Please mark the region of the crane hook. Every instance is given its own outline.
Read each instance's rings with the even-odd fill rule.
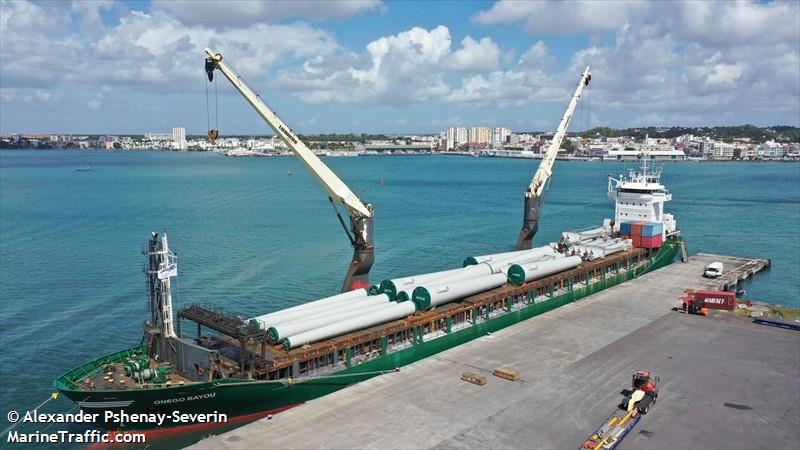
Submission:
[[[214,70],[216,67],[216,63],[211,57],[205,59],[205,70],[207,74],[209,82],[213,81],[213,76]]]

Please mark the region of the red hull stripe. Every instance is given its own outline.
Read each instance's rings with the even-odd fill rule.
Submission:
[[[150,439],[172,435],[193,432],[205,429],[216,427],[232,425],[253,420],[273,414],[276,414],[300,405],[302,403],[297,403],[270,410],[258,412],[250,414],[232,417],[226,423],[201,423],[181,426],[139,431],[111,432],[111,434],[140,433],[145,435],[148,443],[150,443]],[[86,448],[90,449],[99,449],[113,447],[114,444],[95,444]]]

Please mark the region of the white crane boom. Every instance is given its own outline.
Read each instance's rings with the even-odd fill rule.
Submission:
[[[209,58],[215,62],[216,66],[230,82],[234,86],[269,126],[286,144],[291,150],[312,173],[327,192],[332,199],[342,204],[351,216],[372,217],[371,207],[364,204],[337,175],[316,156],[241,78],[232,68],[223,61],[222,55],[206,47],[205,51]]]
[[[206,47],[205,52],[207,56],[205,66],[209,81],[212,81],[214,69],[219,69],[223,74],[272,129],[311,172],[327,192],[331,202],[342,203],[350,218],[350,230],[334,205],[339,220],[354,248],[354,255],[348,268],[342,288],[342,292],[363,288],[369,288],[369,272],[374,262],[373,211],[371,205],[365,204],[349,189],[347,185],[316,156],[241,78],[230,66],[223,61],[222,55]],[[217,131],[209,131],[209,137],[216,136]]]
[[[583,90],[591,78],[588,65],[582,75],[574,94],[548,147],[547,151],[538,168],[529,186],[526,196],[541,196],[545,186],[552,173],[552,168],[559,150],[564,139],[569,125]]]
[[[521,250],[531,248],[532,239],[538,228],[539,215],[541,210],[544,191],[551,176],[553,166],[578,102],[584,89],[591,79],[588,65],[581,76],[580,80],[547,150],[532,180],[525,193],[525,208],[523,226],[517,242],[517,249]]]

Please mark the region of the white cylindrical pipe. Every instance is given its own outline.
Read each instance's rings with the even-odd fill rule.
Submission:
[[[582,239],[586,239],[599,237],[603,235],[605,231],[603,227],[597,227],[599,228],[595,228],[578,232]]]
[[[442,304],[460,299],[468,296],[504,285],[507,281],[506,275],[502,273],[496,273],[474,278],[457,280],[445,283],[440,283],[434,284],[428,287],[422,286],[415,289],[413,293],[412,298],[417,310],[421,311]]]
[[[325,316],[342,312],[353,312],[363,308],[390,303],[387,295],[382,294],[364,297],[360,298],[352,299],[330,306],[321,307],[320,309],[303,310],[299,311],[304,314],[298,317],[294,317],[274,323],[271,326],[281,325],[293,322],[315,319],[321,316]]]
[[[478,264],[465,267],[461,271],[433,281],[431,284],[438,284],[455,281],[463,279],[477,278],[492,274],[493,270],[492,266],[485,262],[483,262]]]
[[[519,252],[510,252],[503,257],[497,256],[489,260],[473,265],[467,266],[461,271],[436,280],[436,284],[472,278],[475,278],[507,271],[512,264],[530,261],[545,257],[555,257],[559,254],[555,249],[549,246],[545,246]]]
[[[476,256],[468,257],[464,260],[463,265],[465,267],[472,265],[476,265],[484,262],[500,260],[501,259],[511,257],[530,251],[531,250],[520,250],[516,251],[498,253]]]
[[[459,268],[460,269],[454,269],[435,272],[416,275],[393,279],[389,279],[385,280],[380,283],[380,292],[387,294],[392,301],[397,301],[398,292],[412,290],[417,285],[428,282],[434,279],[441,278],[448,275],[463,270]]]
[[[471,257],[467,257],[464,261],[463,266],[467,267],[471,265],[476,265],[485,262],[498,262],[512,258],[519,258],[528,259],[526,258],[539,255],[550,254],[555,251],[552,245],[548,245],[531,249],[485,255]]]
[[[263,328],[267,328],[273,324],[282,322],[303,316],[311,310],[321,311],[336,307],[351,301],[366,297],[368,292],[364,289],[358,289],[347,292],[324,298],[256,317],[250,320],[256,320]]]
[[[290,349],[317,341],[344,334],[361,329],[396,320],[412,315],[416,311],[413,302],[403,302],[401,303],[391,303],[374,311],[349,319],[327,325],[300,333],[283,339],[282,341],[285,348]]]
[[[537,255],[532,257],[522,258],[517,258],[509,259],[493,263],[489,262],[483,263],[489,266],[492,270],[491,274],[506,273],[511,266],[515,264],[525,264],[540,261],[548,260],[563,257],[563,255],[555,251],[551,254],[545,255]]]
[[[520,265],[513,265],[508,271],[508,280],[515,285],[521,285],[522,283],[542,278],[549,275],[571,269],[580,265],[582,260],[579,256],[569,256],[551,260],[531,263]]]
[[[618,243],[611,244],[605,247],[604,248],[605,255],[609,255],[625,250],[627,246],[626,243],[622,242],[618,242]]]
[[[267,331],[268,336],[273,343],[280,342],[283,338],[294,335],[313,329],[337,322],[345,320],[375,311],[390,303],[385,294],[378,296],[373,296],[368,299],[373,299],[376,297],[383,297],[380,302],[373,302],[367,305],[359,306],[354,309],[350,308],[340,311],[333,311],[312,317],[273,325]]]

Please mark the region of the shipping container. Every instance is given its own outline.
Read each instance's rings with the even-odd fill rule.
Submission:
[[[713,309],[719,309],[733,311],[736,307],[736,296],[735,292],[716,291],[704,290],[695,290],[693,294],[695,301],[702,302],[702,307]]]
[[[626,236],[631,236],[631,226],[632,222],[621,222],[620,225],[620,234]]]
[[[652,249],[661,247],[662,243],[663,243],[663,239],[661,235],[651,236],[641,236],[641,248],[645,248]]]
[[[652,237],[658,235],[663,235],[663,224],[659,223],[648,223],[643,226],[642,231],[642,236],[648,236]]]
[[[631,235],[634,236],[641,236],[642,234],[642,228],[644,224],[640,222],[635,223],[631,224]]]
[[[637,248],[641,248],[642,244],[641,239],[642,239],[640,235],[633,235],[631,238],[633,242],[633,246]]]

